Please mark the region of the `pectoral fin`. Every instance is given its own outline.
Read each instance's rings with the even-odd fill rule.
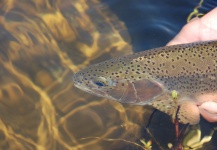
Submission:
[[[161,111],[171,116],[172,117],[176,111],[178,107],[174,100],[173,100],[170,92],[166,93],[165,93],[160,96],[153,101],[152,100],[151,105],[160,111]]]
[[[179,122],[185,124],[195,124],[199,123],[200,117],[200,113],[198,108],[194,101],[190,99],[178,99],[176,100],[172,99],[172,97],[170,93],[168,93],[157,98],[156,100],[151,103],[152,106],[161,111],[171,116],[173,120],[174,119],[178,119]],[[177,118],[175,118],[176,114],[177,112]],[[179,110],[178,111],[178,106],[180,106]]]

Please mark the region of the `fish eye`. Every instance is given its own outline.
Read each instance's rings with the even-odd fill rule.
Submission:
[[[112,86],[116,86],[117,83],[115,82],[111,79],[107,79],[104,77],[98,77],[94,78],[91,82],[93,82],[91,83],[98,87]]]
[[[98,77],[96,78],[91,82],[94,83],[96,86],[101,87],[109,85],[108,84],[107,80],[105,79],[107,78],[102,77]]]
[[[98,87],[102,87],[107,85],[106,84],[102,82],[98,81],[92,82],[98,86]]]

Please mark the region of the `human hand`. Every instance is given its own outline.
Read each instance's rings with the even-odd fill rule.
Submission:
[[[205,15],[201,18],[196,18],[192,19],[189,23],[185,25],[176,37],[167,44],[168,45],[172,45],[185,43],[189,43],[201,41],[217,40],[217,8],[214,9]]]

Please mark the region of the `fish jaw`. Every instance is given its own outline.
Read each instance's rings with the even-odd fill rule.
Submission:
[[[88,80],[88,81],[84,79],[85,78],[81,75],[82,73],[83,72],[79,72],[77,73],[73,76],[73,78],[74,86],[88,93],[101,97],[108,97],[108,95],[105,92],[98,90],[97,86],[93,84],[92,86],[91,81]],[[109,97],[111,99],[114,99],[110,97]]]

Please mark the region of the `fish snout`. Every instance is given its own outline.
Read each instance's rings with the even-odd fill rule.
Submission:
[[[83,77],[79,72],[75,74],[74,74],[72,78],[73,82],[74,82],[74,86],[80,89],[83,87]]]

